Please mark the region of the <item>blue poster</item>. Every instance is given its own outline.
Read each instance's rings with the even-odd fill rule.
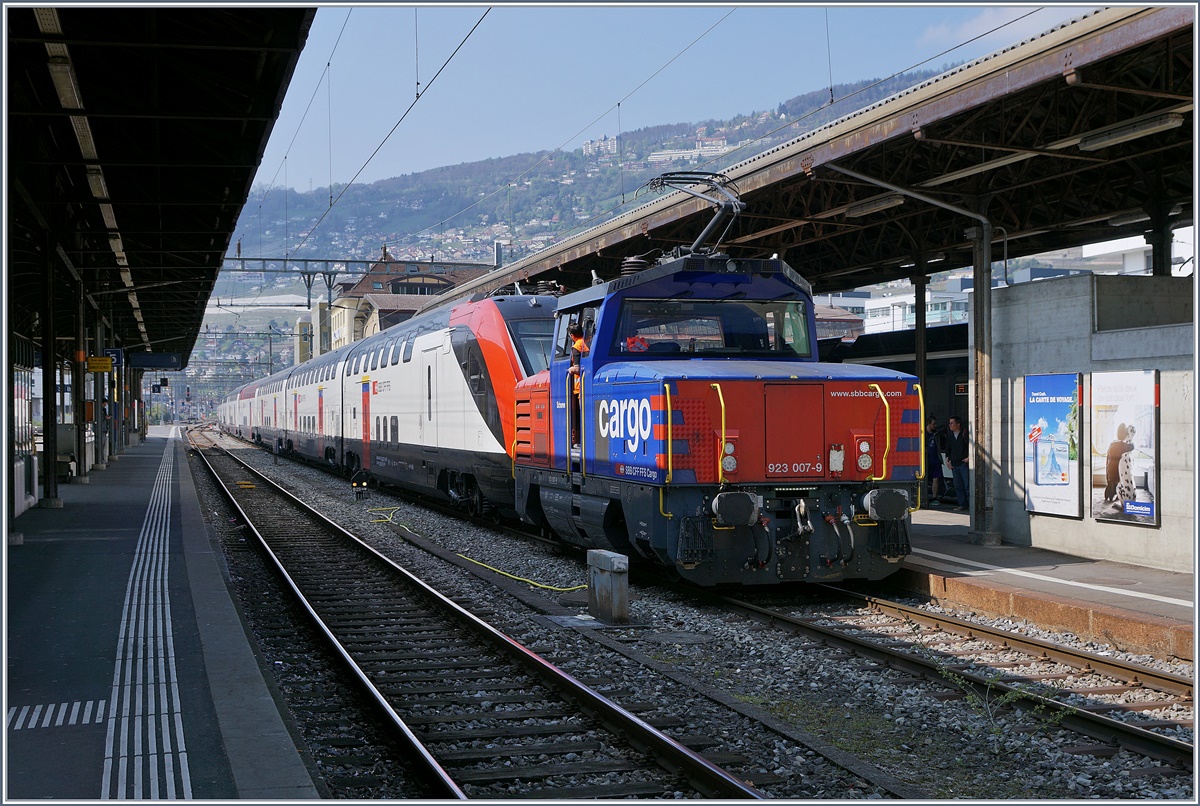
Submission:
[[[1079,448],[1079,405],[1082,375],[1076,373],[1025,376],[1025,426],[1024,453],[1026,510],[1037,513],[1082,518],[1081,454]]]

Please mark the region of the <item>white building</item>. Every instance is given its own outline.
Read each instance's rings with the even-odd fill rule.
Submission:
[[[915,291],[854,301],[861,303],[863,308],[864,333],[868,334],[915,328],[916,316]],[[969,295],[961,292],[926,291],[926,326],[930,327],[967,322],[970,305]]]
[[[1083,256],[1087,258],[1112,255],[1120,255],[1122,266],[1118,274],[1149,275],[1152,262],[1152,250],[1143,237],[1132,237],[1123,239],[1083,246]],[[1188,276],[1194,274],[1195,231],[1194,227],[1186,227],[1173,231],[1172,265],[1172,276]]]

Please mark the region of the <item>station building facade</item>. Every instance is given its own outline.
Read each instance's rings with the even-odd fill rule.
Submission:
[[[1193,572],[1196,539],[1194,321],[1194,277],[1141,276],[1084,274],[992,289],[992,405],[994,526],[1004,543],[1044,548],[1076,556],[1129,563],[1185,573]],[[1062,394],[1063,405],[1053,406],[1055,383]],[[1067,402],[1074,385],[1074,405]],[[980,456],[972,468],[985,466]]]

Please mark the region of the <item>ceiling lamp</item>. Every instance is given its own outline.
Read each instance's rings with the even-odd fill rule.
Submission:
[[[1147,213],[1143,211],[1130,212],[1132,213],[1115,216],[1107,220],[1108,225],[1117,227],[1134,224],[1150,220],[1151,216]],[[1168,216],[1176,216],[1180,214],[1182,210],[1182,205],[1175,205],[1169,212]]]
[[[1094,151],[1164,131],[1180,127],[1183,122],[1183,115],[1176,113],[1169,113],[1119,125],[1082,137],[1078,145],[1080,151]]]
[[[844,214],[851,218],[863,216],[901,205],[905,202],[905,196],[898,194],[891,194],[873,198],[847,207]]]
[[[87,169],[87,180],[94,197],[98,199],[109,199],[109,194],[102,170],[97,166],[89,166]]]
[[[48,67],[61,106],[65,109],[82,109],[82,104],[80,92],[73,68],[69,59],[61,56],[51,56]]]

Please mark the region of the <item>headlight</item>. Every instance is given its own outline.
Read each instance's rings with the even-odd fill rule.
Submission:
[[[727,455],[722,458],[721,465],[724,471],[729,472],[734,472],[737,468],[737,458],[731,455]]]
[[[864,471],[870,469],[873,464],[873,460],[870,454],[863,453],[858,456],[857,463],[859,469]]]

